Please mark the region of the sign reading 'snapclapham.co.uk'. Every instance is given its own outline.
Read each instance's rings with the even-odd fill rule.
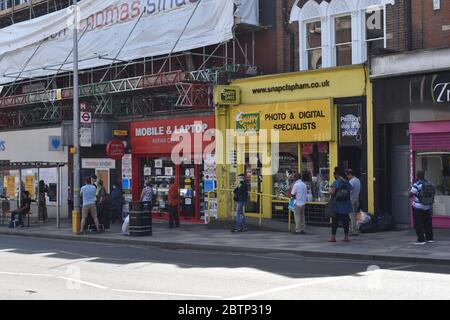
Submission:
[[[80,2],[76,11],[71,7],[28,21],[0,29],[0,84],[11,82],[11,77],[15,72],[20,73],[22,77],[30,77],[43,76],[55,73],[57,69],[47,67],[63,64],[71,52],[73,39],[71,29],[76,25],[80,34],[79,47],[80,70],[110,64],[110,59],[116,58],[125,61],[166,54],[172,51],[176,43],[175,53],[216,44],[232,39],[234,22],[234,2],[230,0],[161,0],[90,0]],[[183,35],[177,43],[178,36]],[[69,64],[64,68],[70,68]]]

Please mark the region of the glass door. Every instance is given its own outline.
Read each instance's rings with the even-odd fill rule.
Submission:
[[[259,154],[254,154],[246,153],[245,168],[245,172],[246,181],[249,187],[249,197],[247,202],[245,206],[245,212],[248,213],[259,214],[261,211],[262,199],[260,194],[262,193],[262,165]]]
[[[180,167],[179,174],[179,179],[181,212],[181,216],[188,218],[194,218],[196,214],[196,203],[198,200],[196,196],[196,185],[197,181],[196,179],[197,175],[196,170],[196,166],[192,164],[187,164],[183,163]]]

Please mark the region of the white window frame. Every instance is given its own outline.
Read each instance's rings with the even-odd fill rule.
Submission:
[[[332,66],[335,67],[337,66],[337,47],[340,46],[345,46],[350,45],[352,49],[352,65],[353,63],[353,58],[355,53],[354,50],[354,42],[355,40],[353,36],[353,17],[352,12],[348,12],[344,13],[332,16],[330,20],[332,25],[331,28],[331,36],[332,58]],[[341,43],[338,46],[336,43],[336,19],[342,17],[350,17],[351,33],[351,42]]]
[[[310,69],[309,66],[309,57],[308,52],[313,51],[320,49],[321,50],[322,62],[322,69],[323,67],[323,59],[324,51],[323,36],[322,34],[324,30],[323,27],[323,23],[321,19],[319,18],[314,18],[312,19],[303,21],[302,36],[304,40],[303,45],[302,56],[304,64],[303,67],[306,70],[316,70],[314,69]],[[321,29],[321,46],[319,47],[312,48],[308,48],[308,40],[307,31],[308,33],[307,25],[311,23],[318,23],[316,22],[320,23]]]
[[[387,49],[387,16],[386,5],[379,5],[381,6],[373,7],[373,9],[382,10],[383,10],[383,37],[369,40],[367,40],[367,27],[366,22],[367,24],[366,17],[367,9],[363,10],[362,11],[361,15],[362,21],[362,33],[363,55],[363,60],[367,62],[368,56],[368,43],[383,40],[384,42],[383,47]]]
[[[8,0],[0,0],[0,11],[6,10],[8,7]]]

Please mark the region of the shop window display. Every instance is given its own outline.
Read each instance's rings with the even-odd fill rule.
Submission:
[[[450,216],[450,152],[417,152],[416,156],[415,167],[416,173],[422,169],[425,173],[425,178],[431,183],[432,183],[436,190],[435,202],[433,208],[434,215],[439,216]]]
[[[175,178],[175,167],[170,158],[162,158],[147,158],[143,159],[142,164],[142,171],[144,175],[144,181],[142,181],[142,188],[146,180],[147,181],[151,181],[152,186],[157,194],[157,201],[156,205],[163,210],[167,209],[168,194],[169,182],[171,178]]]
[[[284,197],[288,197],[293,183],[294,174],[298,172],[298,143],[287,143],[285,144],[280,144],[279,149],[279,158],[278,156],[279,169],[277,173],[273,176],[273,194],[277,196]]]
[[[325,202],[329,200],[329,143],[325,142],[320,143],[301,143],[301,150],[302,155],[301,164],[301,171],[307,173],[307,178],[305,182],[308,187],[308,201],[313,202]]]

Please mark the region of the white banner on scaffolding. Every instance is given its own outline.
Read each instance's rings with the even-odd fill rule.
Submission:
[[[198,0],[92,0],[81,1],[78,9],[79,51],[80,69],[109,65],[117,55],[117,60],[126,61],[147,57],[167,54],[171,51],[181,34],[182,35],[174,51],[179,52],[216,44],[232,39],[232,29],[234,24],[233,1],[227,0],[202,0],[198,6]],[[17,78],[30,78],[54,74],[69,56],[62,70],[71,70],[73,60],[71,54],[73,39],[72,30],[74,11],[72,7],[28,21],[16,24],[0,30],[0,84],[12,82]],[[195,8],[196,10],[184,33],[182,33]]]

